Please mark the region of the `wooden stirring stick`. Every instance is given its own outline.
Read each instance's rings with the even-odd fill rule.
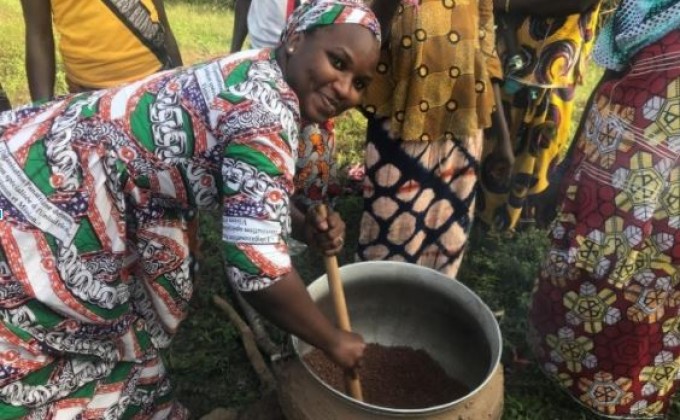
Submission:
[[[350,321],[347,308],[343,286],[341,280],[337,258],[335,255],[329,256],[323,255],[324,263],[326,270],[330,291],[339,328],[350,333],[351,331]],[[345,371],[345,384],[350,396],[358,400],[363,401],[363,397],[361,385],[359,377],[355,369]],[[326,219],[328,212],[326,206],[322,204],[316,207],[315,211],[322,217]]]

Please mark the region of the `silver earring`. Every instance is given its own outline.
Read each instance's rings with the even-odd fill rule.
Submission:
[[[289,47],[287,50],[289,54],[292,54],[294,52],[294,48],[293,47]]]

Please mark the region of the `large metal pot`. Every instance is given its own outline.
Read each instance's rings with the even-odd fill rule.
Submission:
[[[378,261],[352,264],[340,268],[353,330],[363,335],[366,341],[391,346],[406,346],[427,351],[451,377],[467,385],[471,392],[459,399],[442,405],[419,409],[397,409],[378,406],[358,401],[335,390],[320,379],[301,357],[280,374],[280,400],[284,413],[289,419],[312,420],[379,419],[393,417],[440,419],[463,419],[500,418],[503,404],[502,368],[500,362],[502,344],[500,329],[492,313],[482,300],[463,284],[451,279],[436,271],[407,263]],[[308,287],[309,292],[325,314],[333,319],[333,311],[326,276],[321,276]],[[293,345],[298,356],[303,356],[313,349],[298,338],[293,338]]]

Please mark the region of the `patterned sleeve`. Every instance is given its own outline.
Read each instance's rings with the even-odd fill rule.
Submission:
[[[298,157],[296,163],[295,186],[295,197],[297,201],[308,207],[324,202],[331,203],[340,193],[340,186],[336,178],[336,165],[334,160],[335,146],[335,136],[333,119],[320,124],[308,124],[303,126],[298,145]]]
[[[224,116],[219,131],[229,139],[224,148],[221,171],[223,202],[223,245],[228,275],[241,291],[254,291],[266,288],[291,271],[292,267],[285,239],[290,234],[289,196],[293,193],[294,151],[297,147],[297,120],[289,99],[262,75],[258,79],[257,70],[251,68],[246,80],[227,88],[227,93],[219,96],[235,103]]]
[[[501,61],[498,56],[496,47],[495,24],[493,12],[493,4],[492,0],[479,0],[479,7],[480,29],[479,27],[481,49],[486,59],[487,70],[490,78],[499,80],[503,78]]]

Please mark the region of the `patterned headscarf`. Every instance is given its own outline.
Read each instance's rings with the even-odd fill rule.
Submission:
[[[623,70],[628,64],[630,59],[640,50],[664,37],[670,31],[680,28],[680,0],[622,0],[613,16],[606,25],[602,28],[597,40],[593,54],[596,62],[608,69],[617,70]]]
[[[362,0],[313,0],[304,3],[295,10],[288,20],[284,31],[281,38],[281,43],[285,43],[292,34],[313,29],[319,27],[336,24],[351,23],[358,24],[365,27],[371,31],[379,42],[381,41],[380,27],[379,23],[370,8],[364,4]]]

